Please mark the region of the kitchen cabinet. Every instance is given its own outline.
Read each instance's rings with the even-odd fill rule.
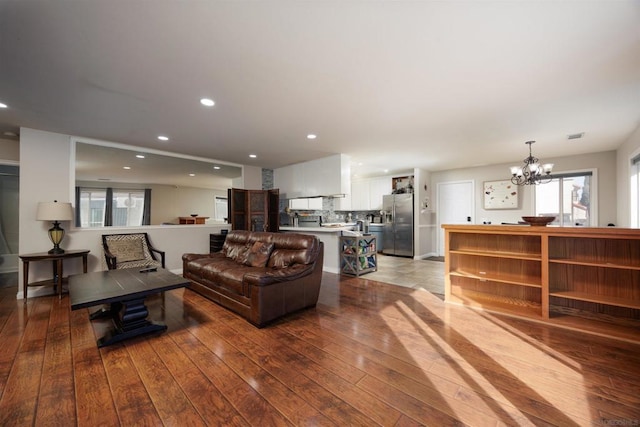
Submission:
[[[351,201],[353,210],[381,210],[382,206],[383,196],[392,193],[392,178],[389,176],[382,176],[373,178],[357,180],[353,180],[351,193],[352,197]]]
[[[279,189],[265,190],[249,190],[232,188],[228,190],[228,216],[233,230],[268,231],[273,232],[277,232],[279,228]]]
[[[392,180],[390,176],[384,176],[380,177],[375,177],[370,180],[369,189],[369,210],[381,210],[383,205],[383,196],[388,195],[392,193]]]
[[[275,169],[274,174],[274,186],[280,189],[281,195],[288,199],[346,194],[350,192],[350,158],[342,153],[328,157]]]
[[[640,342],[640,230],[611,228],[462,225],[444,225],[447,248],[445,258],[445,301],[467,305],[518,316],[528,317],[566,327]]]
[[[367,180],[353,180],[351,184],[351,205],[353,210],[369,210],[370,198],[370,180],[366,179]]]
[[[369,226],[369,230],[372,236],[376,237],[377,247],[377,252],[382,252],[382,248],[384,247],[383,236],[383,228],[382,224],[376,224],[378,225],[370,224]]]
[[[322,203],[323,205],[322,197],[315,198],[311,198],[291,199],[289,201],[289,208],[293,210],[322,210]]]

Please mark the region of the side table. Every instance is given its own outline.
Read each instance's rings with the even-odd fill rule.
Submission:
[[[58,290],[60,299],[62,295],[63,260],[78,257],[82,257],[83,265],[83,273],[87,273],[87,268],[88,254],[91,250],[83,249],[78,250],[68,250],[61,254],[50,254],[46,252],[40,253],[35,253],[19,255],[23,263],[23,298],[27,298],[27,287],[36,285],[40,286],[53,284],[54,288],[54,292]],[[38,261],[51,261],[53,269],[53,281],[44,281],[32,283],[28,283],[29,275],[29,263]]]

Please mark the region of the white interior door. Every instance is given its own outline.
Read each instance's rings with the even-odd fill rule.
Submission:
[[[474,215],[474,180],[462,181],[437,183],[437,200],[438,236],[438,254],[443,257],[445,253],[444,231],[441,226],[443,224],[472,224]]]

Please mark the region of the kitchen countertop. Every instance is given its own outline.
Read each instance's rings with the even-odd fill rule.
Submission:
[[[280,230],[285,231],[295,231],[301,233],[307,232],[311,232],[318,233],[316,232],[327,233],[335,233],[343,231],[352,231],[354,226],[346,226],[341,227],[299,227],[283,226],[279,227]]]

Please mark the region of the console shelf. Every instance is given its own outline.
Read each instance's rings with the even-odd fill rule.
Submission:
[[[467,250],[451,250],[450,253],[452,254],[471,255],[487,257],[498,258],[503,258],[520,259],[527,260],[540,261],[541,259],[540,254],[532,254],[524,255],[519,253],[494,251],[492,252],[483,252]]]
[[[520,316],[609,336],[640,342],[640,329],[628,325],[640,325],[640,229],[538,227],[503,225],[444,225],[447,247],[445,261],[445,301],[512,315]]]

